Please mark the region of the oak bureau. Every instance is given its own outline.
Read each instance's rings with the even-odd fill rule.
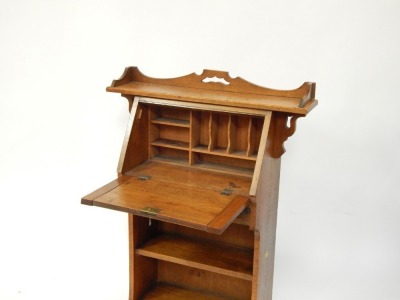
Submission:
[[[284,151],[283,143],[295,132],[297,119],[307,115],[317,104],[315,97],[315,83],[306,82],[295,90],[276,90],[258,86],[239,78],[231,78],[227,72],[204,70],[201,75],[192,74],[176,78],[160,79],[145,76],[135,67],[127,67],[120,79],[114,81],[107,91],[119,93],[129,101],[130,117],[119,160],[117,178],[104,186],[82,198],[81,203],[126,212],[129,218],[130,300],[147,299],[249,299],[272,300],[272,291],[280,166],[281,157]]]

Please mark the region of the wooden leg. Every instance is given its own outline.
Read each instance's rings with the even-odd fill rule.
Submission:
[[[157,261],[153,259],[141,256],[135,253],[136,249],[147,240],[153,236],[157,230],[157,222],[152,222],[151,227],[150,224],[149,219],[132,215],[134,214],[129,214],[129,261],[130,259],[129,268],[129,273],[130,277],[129,282],[130,285],[129,300],[140,300],[146,292],[150,289],[152,285],[156,283],[157,279]]]
[[[264,158],[263,168],[261,174],[262,178],[261,182],[265,182],[265,185],[260,185],[257,191],[256,197],[257,205],[256,228],[255,235],[255,253],[254,264],[254,270],[258,273],[254,278],[252,300],[272,300],[273,277],[274,269],[275,247],[276,233],[278,200],[280,168],[280,159],[271,158],[267,153]]]

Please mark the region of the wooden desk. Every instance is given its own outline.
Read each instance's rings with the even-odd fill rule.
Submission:
[[[205,70],[201,75],[192,74],[173,79],[157,79],[144,76],[135,66],[126,69],[122,77],[114,81],[107,91],[119,93],[128,99],[131,114],[119,161],[117,178],[99,189],[82,198],[82,204],[97,206],[127,212],[129,217],[130,265],[130,299],[272,299],[272,288],[280,165],[280,157],[284,152],[283,143],[295,132],[296,120],[316,106],[314,83],[304,83],[298,90],[280,91],[256,86],[240,78],[231,78],[227,72]]]

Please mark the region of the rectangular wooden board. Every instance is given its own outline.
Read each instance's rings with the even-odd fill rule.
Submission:
[[[94,192],[88,195],[96,195],[88,200],[85,196],[81,203],[117,210],[189,227],[214,233],[221,234],[245,208],[249,202],[248,191],[251,182],[248,178],[232,175],[215,174],[208,172],[181,166],[149,161],[133,170],[127,175],[122,175],[117,183],[107,185],[99,189],[101,193]],[[105,193],[106,187],[111,187]]]

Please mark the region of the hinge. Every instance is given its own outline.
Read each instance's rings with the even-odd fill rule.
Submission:
[[[144,181],[147,180],[151,179],[151,176],[145,175],[139,175],[137,178],[140,180]]]
[[[146,207],[142,209],[141,208],[140,213],[147,215],[151,215],[154,216],[158,215],[161,211],[160,209],[150,207]]]
[[[233,192],[233,190],[228,188],[226,188],[220,192],[221,195],[230,196]]]

